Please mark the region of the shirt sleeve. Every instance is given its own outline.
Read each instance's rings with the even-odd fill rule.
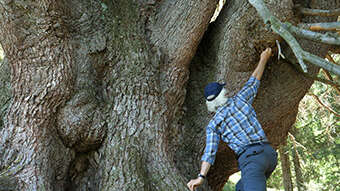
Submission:
[[[217,132],[213,129],[214,127],[214,123],[212,122],[210,122],[206,129],[206,145],[204,153],[201,160],[209,163],[212,165],[213,165],[215,160],[217,149],[218,151],[218,146],[220,139],[220,137]]]
[[[251,76],[242,89],[238,92],[237,96],[243,99],[249,103],[252,104],[253,101],[257,93],[258,89],[258,88],[260,85],[260,81],[254,77],[252,76]]]

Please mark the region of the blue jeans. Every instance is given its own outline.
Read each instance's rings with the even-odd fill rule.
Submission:
[[[241,171],[241,178],[238,182],[236,186],[236,191],[266,191],[266,181],[270,176],[274,170],[277,164],[277,152],[268,144],[263,144],[259,145],[255,145],[248,148],[246,150],[238,159],[239,167]]]

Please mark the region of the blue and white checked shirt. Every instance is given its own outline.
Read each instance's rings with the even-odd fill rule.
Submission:
[[[228,99],[226,103],[223,106],[219,107],[216,113],[206,128],[206,145],[204,153],[201,160],[213,164],[214,162],[220,139],[228,144],[228,145],[236,154],[240,154],[244,150],[245,146],[254,143],[263,142],[268,141],[264,132],[260,124],[257,119],[255,111],[251,105],[257,93],[257,90],[260,84],[259,80],[252,76],[251,76],[242,89],[234,96]]]

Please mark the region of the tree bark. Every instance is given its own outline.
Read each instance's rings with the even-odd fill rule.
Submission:
[[[262,20],[257,14],[256,10],[245,0],[239,1],[230,1],[225,5],[216,21],[210,25],[201,42],[198,50],[191,64],[185,108],[189,108],[184,118],[185,128],[182,132],[186,135],[177,159],[178,168],[193,176],[197,175],[192,170],[191,148],[187,145],[193,145],[199,152],[194,154],[196,161],[194,168],[198,169],[200,165],[200,158],[204,148],[205,126],[211,117],[206,111],[202,93],[203,88],[208,82],[215,81],[226,82],[229,97],[236,94],[247,80],[256,66],[261,52],[266,47],[275,47],[275,40],[281,40],[281,38],[265,28]],[[265,71],[258,94],[254,102],[254,106],[261,124],[270,140],[275,147],[285,141],[289,130],[295,121],[298,104],[312,83],[309,79],[297,74],[295,69],[285,60],[277,61],[274,55],[269,62]],[[208,183],[212,190],[221,190],[230,175],[237,171],[237,162],[232,151],[224,144],[220,144],[215,163],[208,174]],[[297,18],[294,11],[295,1],[272,1],[267,5],[274,14],[283,21],[304,22],[310,22],[318,20],[327,21],[328,19],[308,17]],[[298,39],[306,51],[322,56],[327,52],[327,47],[306,40]],[[336,5],[313,1],[312,7],[327,7]],[[284,56],[291,57],[292,55],[287,45],[283,44]],[[308,65],[310,74],[316,74],[318,70],[315,66]]]
[[[217,0],[189,1],[185,0],[101,1],[90,0],[86,1],[18,1],[2,0],[0,4],[0,40],[6,55],[8,65],[1,65],[1,69],[8,66],[11,74],[10,85],[8,71],[1,75],[0,108],[8,112],[1,123],[1,135],[0,172],[4,179],[13,177],[18,190],[185,190],[187,181],[197,175],[200,164],[199,160],[204,148],[204,128],[211,116],[207,114],[201,91],[208,81],[219,80],[228,82],[229,95],[236,93],[247,79],[257,63],[260,51],[267,46],[274,46],[278,36],[266,30],[261,19],[246,0],[228,2],[215,22],[208,25],[217,5]],[[289,128],[295,120],[298,104],[312,83],[283,61],[278,62],[272,59],[265,73],[255,104],[257,114],[271,142],[276,146],[286,139]],[[221,142],[215,164],[208,175],[208,180],[199,190],[221,190],[230,175],[238,170],[233,152]],[[270,8],[284,20],[300,21],[293,11],[294,4],[291,0],[280,1],[271,1]],[[304,41],[312,53],[324,54],[328,47]],[[335,6],[320,0],[313,8]],[[311,67],[311,72],[316,74],[317,68]],[[309,21],[321,21],[310,17]]]
[[[167,152],[167,136],[175,116],[180,114],[179,109],[185,100],[184,87],[188,74],[188,65],[215,9],[217,2],[208,0],[195,3],[184,1],[170,1],[159,3],[155,1],[142,2],[110,1],[99,3],[94,1],[84,2],[80,1],[71,3],[61,2],[55,5],[47,1],[42,3],[26,2],[2,2],[3,26],[2,33],[7,37],[0,40],[5,44],[4,49],[9,60],[13,76],[12,84],[13,88],[12,101],[7,117],[8,123],[5,127],[3,134],[8,136],[4,140],[11,140],[11,151],[15,148],[25,161],[19,164],[25,167],[17,170],[16,176],[19,180],[19,190],[54,190],[58,189],[101,190],[183,190],[186,181],[174,167],[171,157]],[[33,41],[18,53],[16,48],[27,45],[31,34]],[[57,174],[61,182],[54,181],[57,169],[63,171]],[[52,156],[62,151],[66,152],[66,156]],[[51,159],[59,159],[63,169]],[[105,138],[103,145],[99,150],[93,152]],[[5,161],[1,164],[13,166],[10,161]],[[24,25],[18,23],[26,20],[32,21]],[[34,31],[38,31],[38,37],[33,36]],[[43,58],[44,52],[51,57]],[[74,5],[79,10],[71,10]],[[174,11],[169,16],[167,10]],[[33,82],[35,76],[41,77]],[[26,10],[34,10],[28,14]],[[97,176],[89,175],[95,172]],[[34,19],[29,20],[32,14]]]
[[[282,171],[283,179],[284,190],[287,191],[293,191],[294,186],[293,188],[292,177],[290,167],[291,166],[290,163],[289,155],[285,150],[283,146],[279,147],[279,154],[281,162]]]
[[[73,75],[72,67],[73,63],[70,55],[73,51],[73,47],[68,39],[67,27],[58,20],[62,15],[67,15],[63,2],[58,3],[45,1],[39,3],[35,2],[26,3],[20,2],[6,1],[8,2],[1,2],[1,10],[2,14],[1,23],[1,41],[10,65],[11,72],[12,100],[8,110],[4,131],[2,134],[2,148],[5,152],[3,156],[5,164],[13,164],[13,160],[17,159],[21,159],[20,163],[14,165],[17,170],[16,176],[19,178],[18,190],[52,190],[56,189],[56,185],[60,185],[59,188],[64,189],[65,174],[67,173],[67,165],[70,161],[72,156],[72,151],[64,147],[60,139],[56,136],[51,136],[57,134],[55,127],[55,114],[59,107],[63,105],[70,96],[72,91]],[[50,9],[55,10],[54,12],[48,10]],[[9,140],[11,144],[6,144]],[[65,155],[60,155],[61,151]],[[51,171],[48,169],[55,169]]]
[[[11,84],[10,86],[10,70],[8,66],[7,60],[6,59],[2,61],[0,61],[0,131],[3,129],[4,123],[3,119],[6,114],[6,111],[10,102],[11,98],[10,91]]]

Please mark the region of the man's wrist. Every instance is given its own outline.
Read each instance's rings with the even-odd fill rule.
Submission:
[[[268,62],[269,58],[261,58],[259,62],[265,64]]]
[[[200,178],[204,180],[206,177],[206,176],[200,173],[199,175],[198,173],[198,178]]]

